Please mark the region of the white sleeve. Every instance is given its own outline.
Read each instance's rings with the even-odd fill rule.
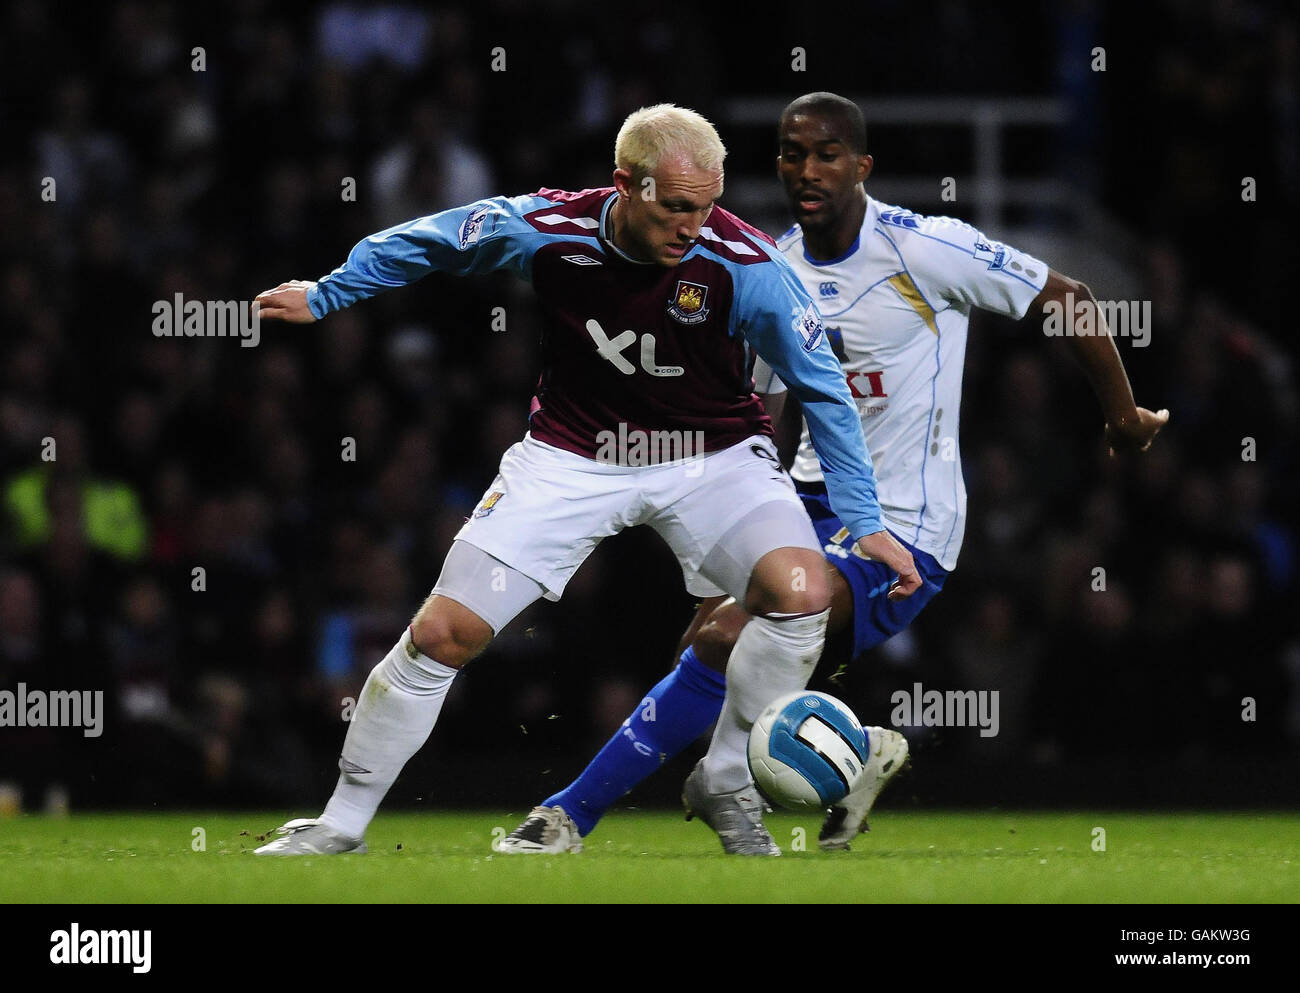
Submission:
[[[932,218],[901,211],[881,215],[885,228],[898,248],[904,264],[924,297],[937,309],[943,309],[940,299],[964,311],[976,307],[1014,318],[1022,318],[1047,281],[1049,266],[1039,259],[988,238],[979,230],[961,221],[945,217]]]
[[[787,387],[760,355],[755,354],[753,373],[754,385],[754,392],[758,394],[778,394],[786,391]]]

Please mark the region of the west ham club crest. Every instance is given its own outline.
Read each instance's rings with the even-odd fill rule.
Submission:
[[[707,318],[709,311],[704,305],[707,297],[708,287],[704,285],[679,279],[675,299],[668,309],[668,314],[681,323],[690,325],[702,322]]]

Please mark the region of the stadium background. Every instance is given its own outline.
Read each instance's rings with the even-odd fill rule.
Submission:
[[[973,318],[962,418],[970,523],[958,570],[911,631],[863,659],[835,685],[867,721],[887,723],[894,688],[998,689],[1001,734],[985,740],[973,728],[911,731],[917,764],[894,804],[1293,805],[1300,744],[1296,343],[1286,304],[1299,283],[1293,239],[1300,189],[1300,79],[1296,15],[1273,5],[1229,2],[983,6],[878,2],[759,21],[743,8],[629,8],[491,0],[473,5],[105,2],[67,17],[56,4],[7,3],[0,26],[0,478],[5,520],[0,573],[0,688],[105,689],[109,708],[102,738],[67,730],[0,728],[0,806],[262,805],[310,815],[330,793],[346,704],[431,586],[453,534],[493,476],[500,453],[521,436],[538,367],[529,289],[507,277],[432,278],[303,328],[266,323],[256,349],[229,339],[158,339],[151,332],[154,300],[247,300],[279,281],[328,273],[360,237],[393,223],[487,195],[607,184],[616,126],[635,107],[668,99],[710,115],[729,146],[727,206],[776,234],[788,224],[773,171],[775,109],[806,90],[831,89],[865,101],[879,199],[970,219],[1089,283],[1100,297],[1152,301],[1151,346],[1118,341],[1141,405],[1171,408],[1173,421],[1142,460],[1107,461],[1095,402],[1063,343],[1032,323]],[[530,803],[568,780],[665,670],[692,608],[669,552],[652,533],[610,539],[579,572],[562,603],[536,605],[460,676],[432,739],[394,788],[393,803],[427,808]],[[635,795],[640,803],[671,802],[691,759],[685,757]],[[945,176],[958,177],[956,202],[938,199]],[[507,331],[491,332],[492,308],[506,308]],[[45,437],[57,439],[57,462],[40,461]],[[342,438],[356,439],[356,462],[340,459]],[[191,590],[193,567],[206,569],[206,591]],[[40,198],[45,176],[58,182],[55,202]],[[1096,45],[1105,47],[1106,71],[1090,70]],[[356,179],[355,203],[340,196],[344,176]],[[1256,700],[1256,721],[1242,721],[1242,698]],[[1243,177],[1257,181],[1257,200],[1243,201]]]

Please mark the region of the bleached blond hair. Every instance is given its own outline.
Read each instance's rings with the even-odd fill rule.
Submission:
[[[639,109],[629,115],[618,132],[615,145],[615,166],[640,178],[653,173],[664,156],[683,153],[697,168],[722,172],[726,150],[714,126],[698,112],[665,103]]]

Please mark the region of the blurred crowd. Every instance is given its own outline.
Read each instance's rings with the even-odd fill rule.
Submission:
[[[492,478],[502,450],[522,436],[537,369],[537,324],[528,287],[503,275],[460,280],[437,275],[307,327],[265,324],[256,349],[230,339],[154,337],[152,304],[160,300],[247,300],[279,281],[328,273],[366,233],[486,195],[608,184],[613,133],[628,110],[669,99],[710,113],[737,94],[792,96],[811,88],[950,93],[955,84],[901,55],[925,45],[933,64],[971,72],[957,89],[994,94],[1067,92],[1086,110],[1078,80],[1060,80],[1032,32],[1064,42],[1121,22],[1114,4],[1074,4],[1060,22],[1046,9],[972,19],[955,3],[919,25],[899,2],[876,4],[871,60],[801,77],[789,73],[789,35],[773,28],[769,72],[754,51],[767,41],[753,24],[739,44],[721,13],[646,12],[634,32],[582,3],[445,5],[105,2],[69,25],[40,1],[8,4],[0,40],[4,141],[0,156],[0,688],[106,689],[109,713],[100,739],[68,730],[0,728],[0,788],[27,804],[273,804],[324,801],[355,694],[432,585],[451,538]],[[1027,323],[973,319],[962,433],[971,522],[957,571],[916,625],[831,682],[872,722],[885,723],[896,687],[999,689],[999,737],[916,732],[917,745],[1000,769],[1124,752],[1193,763],[1210,753],[1285,758],[1300,746],[1300,637],[1296,623],[1300,415],[1292,331],[1280,322],[1294,261],[1282,235],[1296,219],[1296,17],[1251,6],[1206,3],[1149,42],[1139,69],[1114,64],[1135,47],[1116,39],[1111,66],[1140,84],[1147,104],[1134,116],[1113,96],[1092,94],[1094,190],[1142,238],[1155,324],[1149,349],[1118,342],[1141,405],[1172,409],[1171,425],[1143,458],[1108,459],[1096,405],[1064,345]],[[653,534],[611,538],[581,570],[561,603],[533,606],[457,682],[430,747],[413,768],[477,770],[427,801],[461,805],[504,794],[517,803],[568,778],[667,668],[692,607],[670,553]],[[964,41],[973,30],[1034,58],[974,58]],[[398,785],[405,800],[427,799],[417,774]],[[1259,180],[1259,202],[1241,201],[1241,175]]]

